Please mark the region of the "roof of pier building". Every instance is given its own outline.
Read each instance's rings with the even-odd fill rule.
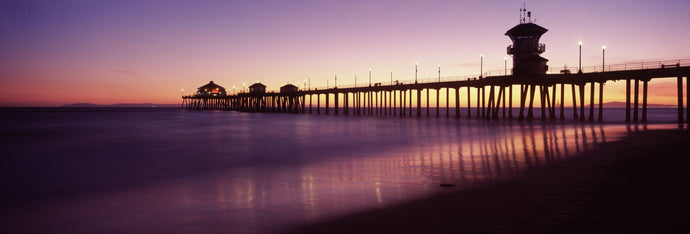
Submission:
[[[522,23],[515,26],[506,32],[505,35],[510,37],[511,39],[512,40],[519,39],[523,37],[535,36],[539,37],[548,31],[548,29],[542,27],[536,24],[532,23]]]
[[[290,84],[286,84],[280,88],[280,92],[282,93],[289,92],[296,92],[298,91],[298,87],[294,85]]]
[[[255,83],[250,86],[249,87],[249,92],[252,93],[265,93],[266,86],[261,83]]]
[[[226,92],[225,88],[217,84],[216,84],[212,81],[211,81],[207,84],[202,86],[197,89],[197,94],[200,95],[224,95],[227,93]]]

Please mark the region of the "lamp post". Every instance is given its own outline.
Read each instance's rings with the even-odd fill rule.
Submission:
[[[371,87],[371,76],[372,70],[373,69],[369,68],[369,87]]]
[[[328,78],[326,79],[327,83],[326,89],[328,89],[329,85],[329,81]]]
[[[308,77],[308,90],[310,90],[310,77]]]
[[[337,88],[337,74],[334,74],[334,88]]]
[[[483,54],[481,54],[480,57],[480,78],[483,78]]]
[[[504,75],[507,76],[507,57],[504,57]]]
[[[393,73],[391,70],[391,80],[390,78],[391,82],[391,85],[393,85]]]
[[[415,84],[416,84],[418,83],[417,78],[418,68],[417,70],[418,66],[418,63],[415,62]]]
[[[604,69],[605,63],[605,54],[606,46],[602,46],[602,72],[605,71],[605,67]]]
[[[582,45],[582,41],[580,41],[578,42],[579,48],[579,60],[578,73],[582,73],[581,66],[581,57]]]
[[[438,79],[439,83],[441,80],[440,76],[441,72],[441,67],[442,66],[438,65]]]
[[[305,80],[307,79],[303,80],[303,85],[305,90],[307,87],[306,88],[307,84],[307,80]]]

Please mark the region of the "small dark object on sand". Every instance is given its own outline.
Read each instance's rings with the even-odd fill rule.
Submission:
[[[441,183],[440,186],[443,187],[454,187],[457,185],[453,184],[447,184]]]

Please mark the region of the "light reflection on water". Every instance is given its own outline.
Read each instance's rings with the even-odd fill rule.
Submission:
[[[157,121],[136,131],[141,134],[150,133],[147,137],[137,139],[150,142],[127,152],[142,158],[152,148],[163,148],[163,152],[172,162],[163,166],[157,164],[135,170],[173,170],[160,179],[143,187],[122,187],[84,192],[71,192],[66,196],[36,201],[11,214],[3,212],[2,229],[26,231],[133,232],[273,232],[343,214],[392,205],[440,192],[467,188],[484,182],[515,177],[527,169],[591,150],[599,143],[616,140],[630,132],[639,130],[637,125],[597,125],[550,122],[545,123],[489,122],[479,120],[355,118],[310,116],[183,112],[175,111],[170,120],[152,114]],[[93,150],[114,150],[106,147],[119,135],[102,142],[95,141]],[[191,162],[192,160],[209,160],[220,167]],[[169,144],[196,143],[189,147],[177,146],[167,151]],[[195,172],[176,177],[174,171],[183,169]],[[439,187],[441,183],[456,184],[452,189]],[[126,162],[134,165],[144,159],[134,158]],[[255,130],[263,125],[277,130]],[[205,121],[195,122],[201,116]],[[186,124],[194,127],[185,129]]]

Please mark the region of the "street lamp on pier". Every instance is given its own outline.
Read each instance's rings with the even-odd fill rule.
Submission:
[[[438,79],[439,83],[441,80],[440,76],[441,72],[441,67],[439,63],[438,68]]]
[[[606,71],[605,70],[605,54],[606,46],[602,46],[602,72]]]
[[[581,64],[581,59],[582,43],[583,45],[582,41],[580,41],[578,42],[579,48],[579,60],[578,73],[582,73]]]
[[[507,76],[507,58],[508,60],[507,56],[505,57],[504,58],[504,75]]]
[[[483,54],[481,54],[480,57],[480,78],[483,78]]]
[[[418,82],[417,78],[418,68],[418,64],[419,63],[415,62],[415,84],[419,83]]]

